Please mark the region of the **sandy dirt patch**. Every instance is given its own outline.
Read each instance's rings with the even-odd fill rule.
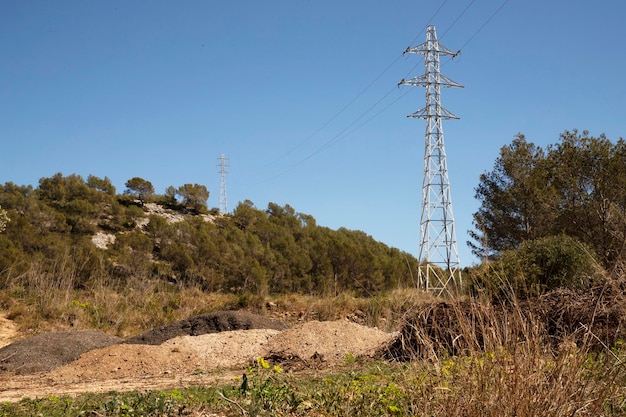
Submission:
[[[0,371],[0,401],[16,401],[25,397],[35,398],[50,395],[75,395],[86,392],[95,392],[164,389],[201,384],[206,385],[233,382],[259,357],[264,357],[288,370],[304,369],[305,365],[314,364],[314,370],[326,369],[346,360],[347,355],[359,356],[372,354],[388,341],[391,335],[378,330],[341,320],[330,322],[307,322],[285,330],[269,329],[257,329],[225,331],[194,336],[190,335],[177,336],[158,345],[117,343],[83,352],[79,358],[47,372],[18,376],[14,372]],[[23,341],[22,348],[28,350],[29,338]],[[68,345],[75,345],[76,341],[74,333],[68,340],[72,340]],[[57,340],[57,346],[63,346],[63,340]],[[89,333],[81,332],[87,337]]]
[[[160,345],[118,344],[84,353],[78,360],[50,372],[48,376],[56,382],[117,379],[124,378],[142,378],[172,375],[201,374],[221,368],[229,368],[237,366],[244,366],[262,354],[262,348],[280,331],[268,329],[256,329],[252,330],[241,330],[195,336],[179,336]]]
[[[5,314],[0,313],[0,348],[10,344],[15,341],[18,337],[18,333],[17,326],[12,320],[7,319]]]
[[[283,331],[271,340],[267,347],[264,357],[268,357],[288,365],[300,362],[306,365],[324,363],[328,366],[337,365],[351,358],[373,355],[380,347],[389,342],[392,336],[387,333],[373,328],[369,328],[346,320],[324,322],[314,321],[304,323]]]

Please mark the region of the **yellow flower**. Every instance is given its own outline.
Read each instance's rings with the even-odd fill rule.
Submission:
[[[270,367],[270,365],[265,361],[263,357],[259,357],[258,359],[257,357],[257,362],[259,365],[260,366],[265,369],[269,369]]]

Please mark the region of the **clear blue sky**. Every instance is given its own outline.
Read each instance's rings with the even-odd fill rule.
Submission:
[[[594,1],[496,0],[378,1],[296,0],[264,1],[5,1],[0,2],[0,182],[37,185],[40,178],[57,173],[108,176],[121,194],[128,179],[137,176],[150,180],[160,194],[167,186],[198,182],[210,189],[209,207],[219,206],[218,157],[223,153],[230,159],[227,186],[229,210],[247,198],[264,210],[269,202],[291,205],[297,211],[313,215],[321,226],[361,230],[387,244],[418,255],[425,121],[404,117],[424,106],[424,88],[395,85],[401,80],[424,72],[422,56],[401,54],[406,47],[424,42],[426,25],[435,24],[440,41],[451,50],[463,49],[458,59],[442,59],[442,72],[466,88],[442,90],[442,104],[462,119],[443,123],[461,261],[464,266],[476,263],[466,246],[472,215],[479,207],[473,195],[481,173],[491,169],[500,149],[519,132],[542,147],[555,142],[565,129],[589,130],[592,135],[606,134],[613,141],[625,135],[626,2],[618,0]]]

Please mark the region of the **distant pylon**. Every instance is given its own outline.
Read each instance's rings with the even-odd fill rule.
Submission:
[[[424,174],[422,188],[422,207],[420,223],[419,272],[420,283],[426,290],[440,295],[444,293],[451,294],[452,285],[461,286],[462,281],[452,206],[442,124],[443,119],[457,119],[459,118],[441,106],[440,95],[440,87],[464,87],[440,73],[440,55],[453,57],[457,55],[438,42],[434,25],[428,25],[426,35],[426,41],[419,46],[406,48],[405,53],[415,53],[424,55],[425,65],[425,74],[408,80],[402,80],[398,85],[424,86],[426,90],[426,106],[407,117],[426,119],[424,166]]]
[[[219,208],[219,213],[224,214],[228,212],[227,202],[226,183],[226,175],[227,173],[226,169],[229,165],[227,164],[228,158],[227,159],[223,153],[220,158],[218,158],[219,163],[218,166],[220,169],[219,174],[220,172],[220,185]]]

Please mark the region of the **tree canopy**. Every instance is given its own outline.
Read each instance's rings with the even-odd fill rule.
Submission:
[[[154,195],[151,200],[162,206],[155,212],[152,206],[132,204],[124,195],[110,194],[114,189],[108,180],[89,176],[87,181],[75,174],[64,176],[59,173],[50,178],[41,178],[38,188],[7,183],[0,186],[0,204],[12,220],[0,236],[0,290],[16,283],[16,277],[26,277],[28,271],[48,271],[53,278],[60,259],[64,259],[76,288],[88,286],[91,280],[102,279],[122,285],[131,277],[143,279],[162,279],[185,286],[196,286],[206,291],[264,294],[295,292],[317,295],[335,295],[345,291],[363,295],[373,295],[405,285],[415,286],[411,276],[418,268],[417,260],[411,255],[385,245],[362,232],[344,229],[334,230],[318,226],[313,216],[297,212],[292,206],[269,203],[266,209],[258,209],[248,200],[238,204],[232,214],[198,216],[203,210],[189,210],[189,204],[206,208],[208,189],[198,184],[187,184],[177,189],[187,206],[172,203],[174,187],[168,187],[164,196]],[[93,237],[104,232],[114,237],[106,250],[95,245]],[[126,184],[136,192],[149,181],[140,179]]]
[[[198,184],[189,184],[189,183],[178,187],[176,191],[177,196],[181,197],[183,204],[198,212],[204,212],[207,208],[207,201],[209,197],[209,191],[204,185]]]
[[[151,182],[142,178],[138,177],[133,177],[125,183],[126,188],[125,194],[134,196],[139,199],[142,204],[151,196],[154,194],[154,188]]]
[[[508,250],[517,249],[526,241],[563,234],[574,238],[590,247],[605,267],[611,269],[624,263],[626,259],[626,143],[622,138],[613,143],[603,135],[592,137],[587,131],[579,132],[575,130],[562,132],[559,142],[544,149],[526,140],[523,135],[518,134],[509,145],[502,147],[492,171],[481,174],[479,184],[475,190],[481,206],[473,216],[474,230],[470,231],[472,241],[468,243],[477,256],[493,258]]]

